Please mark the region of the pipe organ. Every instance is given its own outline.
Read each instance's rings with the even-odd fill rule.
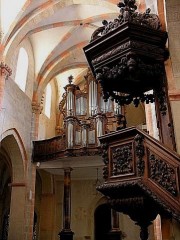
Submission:
[[[84,78],[84,84],[81,90],[79,86],[72,83],[73,78],[71,75],[68,79],[69,83],[65,87],[65,92],[59,105],[60,113],[60,118],[58,119],[63,119],[63,124],[58,124],[63,127],[60,132],[63,132],[66,137],[66,145],[68,149],[79,148],[87,148],[96,147],[100,145],[98,138],[106,133],[115,131],[117,128],[117,116],[122,113],[122,107],[115,103],[109,99],[105,102],[102,94],[100,86],[94,78],[89,69],[87,74]]]

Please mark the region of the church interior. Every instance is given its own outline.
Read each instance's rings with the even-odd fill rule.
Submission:
[[[180,33],[180,0],[174,0],[15,0],[0,0],[0,170],[0,240],[163,240],[180,240]]]

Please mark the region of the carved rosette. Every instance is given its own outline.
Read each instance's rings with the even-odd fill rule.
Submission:
[[[177,190],[176,175],[175,170],[172,166],[153,154],[154,153],[150,153],[149,155],[150,171],[150,175],[149,177],[156,183],[162,187],[167,191],[174,196],[177,196]]]
[[[137,158],[138,158],[137,163],[137,168],[138,174],[139,176],[143,176],[144,174],[145,167],[145,163],[143,159],[144,153],[143,137],[142,135],[138,134],[137,134],[134,139],[136,144],[135,151]]]
[[[107,143],[103,143],[102,145],[101,143],[102,154],[101,154],[103,161],[105,165],[103,168],[103,178],[106,180],[108,177],[109,173],[108,166],[109,162],[108,151],[108,145]]]
[[[117,147],[112,150],[112,154],[113,170],[113,175],[116,176],[116,175],[132,173],[133,171],[133,166],[132,149],[132,144],[126,144],[126,145],[119,147]]]

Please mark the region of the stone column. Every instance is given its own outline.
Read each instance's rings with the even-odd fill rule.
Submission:
[[[11,196],[10,213],[9,224],[8,235],[8,239],[11,240],[24,240],[26,239],[24,235],[25,222],[24,221],[25,204],[25,198],[26,184],[23,182],[14,182],[9,184],[9,187],[11,187]]]
[[[34,102],[32,102],[32,120],[31,135],[31,139],[33,140],[37,140],[38,138],[38,133],[39,121],[39,117],[42,111],[42,105],[41,107],[40,103]]]
[[[30,162],[28,162],[27,171],[28,171],[27,178],[27,191],[26,195],[27,195],[26,201],[26,205],[25,222],[26,230],[24,239],[33,239],[33,231],[34,219],[34,215],[35,195],[35,191],[36,173],[36,169],[37,165]],[[39,118],[42,108],[39,103],[35,102],[32,102],[32,111],[31,130],[31,140],[37,140],[38,138],[38,134]]]
[[[5,82],[11,74],[12,72],[10,68],[3,62],[0,62],[0,110],[1,112],[3,99],[4,94]]]
[[[61,232],[59,233],[60,239],[61,240],[73,240],[73,234],[74,234],[71,230],[70,226],[71,220],[71,173],[72,169],[71,168],[68,168],[64,169],[64,191],[63,208],[63,228]]]

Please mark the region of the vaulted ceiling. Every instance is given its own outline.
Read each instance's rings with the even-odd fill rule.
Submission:
[[[37,83],[46,85],[54,76],[59,81],[71,74],[75,77],[82,73],[87,67],[87,62],[83,51],[83,47],[88,44],[92,34],[99,26],[102,26],[102,20],[106,19],[107,20],[113,19],[118,16],[119,10],[117,6],[118,0],[37,0],[18,0],[19,5],[12,3],[18,1],[1,0],[2,18],[2,23],[4,19],[3,42],[5,46],[5,55],[10,49],[14,49],[25,40],[30,41],[33,51],[35,66],[35,76]],[[144,2],[145,1],[137,1],[139,7]]]

